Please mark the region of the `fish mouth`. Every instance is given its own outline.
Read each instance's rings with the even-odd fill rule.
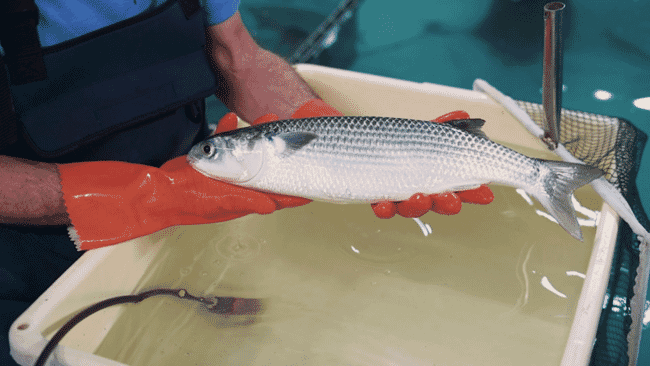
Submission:
[[[187,162],[196,169],[197,167],[197,163],[201,160],[190,152],[186,157]]]
[[[221,180],[223,180],[218,177],[213,176],[208,170],[204,169],[203,168],[201,163],[202,159],[188,154],[187,157],[187,161],[191,168],[195,170],[197,172],[206,177],[212,179]]]
[[[189,155],[188,154],[186,159],[188,163],[193,169],[202,174],[205,176],[210,177],[210,176],[205,170],[201,169],[198,163],[199,163],[200,159],[196,157]]]
[[[198,159],[193,158],[195,159],[188,158],[187,160],[190,167],[197,171],[206,176],[209,176],[205,170],[201,169],[197,163],[198,163]]]

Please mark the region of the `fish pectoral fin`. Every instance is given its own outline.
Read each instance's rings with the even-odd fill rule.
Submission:
[[[476,136],[484,138],[489,139],[486,134],[481,130],[486,121],[482,119],[464,119],[462,120],[454,120],[444,123],[453,127],[464,131]]]
[[[469,183],[466,185],[462,185],[454,188],[454,191],[461,191],[472,190],[480,187],[481,185],[486,183],[477,183],[475,184]]]
[[[280,150],[285,154],[290,154],[295,152],[305,146],[310,142],[318,137],[318,135],[311,132],[305,132],[300,131],[296,132],[292,132],[282,133],[277,135],[272,138],[275,140],[276,146],[279,144],[284,147]]]

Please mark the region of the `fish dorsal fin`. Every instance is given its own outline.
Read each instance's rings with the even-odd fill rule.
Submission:
[[[281,133],[275,136],[273,136],[273,140],[276,140],[276,145],[278,141],[283,146],[282,151],[283,154],[292,154],[306,145],[310,142],[318,137],[318,135],[311,132],[297,131],[295,132],[291,132]]]
[[[485,124],[485,120],[481,119],[464,119],[460,120],[454,120],[443,123],[450,126],[464,131],[476,136],[483,138],[488,139],[487,135],[483,132],[481,128]]]

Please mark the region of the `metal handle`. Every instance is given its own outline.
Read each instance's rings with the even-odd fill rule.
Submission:
[[[544,40],[543,79],[543,105],[546,117],[547,126],[545,139],[550,148],[554,150],[559,142],[560,132],[560,124],[562,100],[562,61],[563,57],[562,32],[562,16],[565,4],[558,2],[553,2],[545,5],[544,10],[545,35]]]

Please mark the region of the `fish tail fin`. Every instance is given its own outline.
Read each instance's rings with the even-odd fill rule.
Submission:
[[[555,161],[541,161],[548,169],[548,173],[543,175],[541,179],[542,190],[532,190],[539,192],[534,196],[568,233],[578,240],[583,241],[582,233],[579,225],[577,219],[571,196],[574,190],[603,175],[602,170],[587,165]]]

